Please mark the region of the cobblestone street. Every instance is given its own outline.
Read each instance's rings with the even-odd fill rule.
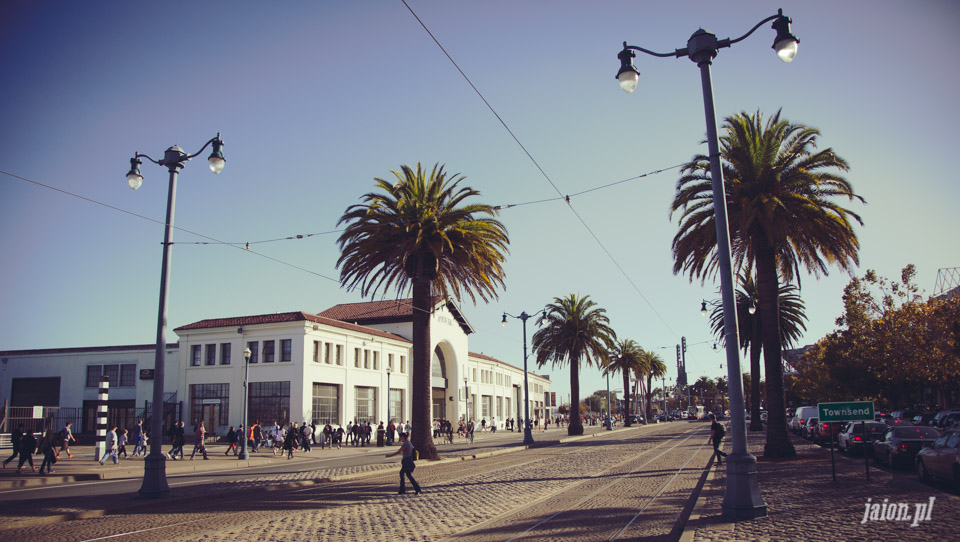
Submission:
[[[173,502],[157,502],[157,509],[36,527],[26,531],[4,531],[4,539],[23,537],[64,540],[94,540],[129,532],[138,542],[154,540],[227,541],[414,540],[418,541],[455,540],[556,540],[637,539],[654,540],[676,538],[675,526],[710,456],[704,425],[669,424],[619,431],[557,446],[544,447],[465,462],[457,461],[428,465],[421,460],[415,474],[424,488],[424,495],[396,495],[398,465],[385,465],[383,472],[361,478],[267,491],[252,484],[240,484],[221,499],[194,502],[185,507]],[[314,472],[293,474],[290,479],[313,479],[331,474]]]

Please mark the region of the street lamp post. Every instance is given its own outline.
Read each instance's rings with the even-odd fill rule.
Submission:
[[[468,423],[470,418],[469,405],[470,407],[469,395],[468,378],[465,374],[464,379],[464,421],[463,419],[464,424]]]
[[[791,62],[796,54],[799,40],[791,33],[791,20],[778,9],[778,14],[765,18],[740,38],[718,40],[713,33],[700,29],[691,36],[685,48],[669,53],[658,53],[639,47],[625,45],[618,56],[622,64],[617,75],[621,88],[630,93],[637,87],[639,73],[632,64],[636,50],[656,57],[689,57],[700,69],[709,156],[717,239],[717,264],[720,277],[724,320],[724,330],[731,409],[731,422],[732,450],[727,463],[727,481],[722,508],[724,518],[738,520],[766,516],[766,507],[757,484],[756,458],[747,451],[743,393],[740,378],[739,346],[724,182],[721,166],[711,75],[711,64],[721,48],[729,47],[749,36],[763,24],[773,21],[772,28],[777,31],[773,46],[779,58],[785,62]]]
[[[610,387],[609,376],[609,371],[605,371],[606,376],[607,396],[607,417],[605,425],[606,425],[606,430],[612,430],[612,416]]]
[[[165,466],[166,456],[162,453],[164,379],[166,339],[165,335],[167,316],[168,289],[177,177],[186,162],[200,154],[212,144],[212,152],[208,159],[209,165],[214,174],[219,174],[226,163],[222,153],[223,143],[218,132],[216,137],[207,141],[199,151],[189,156],[176,144],[166,150],[162,159],[158,161],[145,154],[137,152],[130,161],[131,167],[126,176],[128,186],[134,190],[139,189],[143,181],[140,168],[142,157],[169,170],[169,179],[160,286],[153,389],[153,400],[150,429],[151,440],[150,453],[144,460],[144,473],[139,495],[144,497],[157,498],[169,496],[169,487],[166,479]]]
[[[243,429],[243,434],[241,436],[242,443],[241,450],[238,456],[238,460],[247,460],[249,457],[247,448],[248,444],[248,440],[246,434],[249,431],[248,426],[248,413],[247,409],[248,391],[248,375],[249,365],[252,354],[251,348],[246,348],[243,352],[245,362],[244,367],[244,376],[242,385],[243,391],[242,413]]]
[[[542,309],[531,316],[524,311],[518,316],[504,312],[502,318],[502,326],[506,327],[507,323],[507,317],[516,318],[521,320],[523,324],[523,347],[524,381],[524,413],[523,428],[524,432],[523,445],[531,445],[534,443],[529,416],[529,391],[527,361],[527,342],[526,323],[528,319],[539,314],[544,314],[546,309]],[[543,320],[542,318],[537,322],[542,324]]]

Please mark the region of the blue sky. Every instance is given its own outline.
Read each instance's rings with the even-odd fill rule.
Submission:
[[[135,150],[157,158],[173,143],[192,153],[221,131],[227,167],[215,177],[200,158],[186,165],[178,186],[175,225],[222,241],[242,243],[333,231],[344,210],[399,165],[445,163],[449,171],[462,173],[487,203],[505,205],[552,198],[577,192],[683,163],[701,151],[705,131],[698,69],[687,59],[637,57],[640,83],[633,95],[621,92],[615,78],[622,41],[663,52],[679,49],[699,26],[735,38],[780,7],[771,2],[408,2],[542,168],[549,182],[399,0],[361,2],[180,2],[163,7],[149,3],[6,2],[0,5],[0,60],[4,83],[0,98],[0,169],[160,221],[164,218],[167,170],[145,162],[143,187],[134,193],[123,179]],[[862,216],[860,266],[894,278],[906,263],[918,265],[918,284],[932,294],[938,268],[960,266],[956,240],[960,187],[944,160],[955,154],[960,74],[952,46],[960,16],[956,2],[809,2],[783,6],[801,43],[796,61],[783,65],[771,49],[774,31],[765,26],[742,42],[720,52],[713,71],[718,116],[758,110],[821,129],[821,146],[831,147],[852,165],[847,177],[868,203],[851,207]],[[512,237],[506,288],[495,303],[461,306],[476,330],[470,349],[521,365],[522,337],[518,320],[501,329],[500,313],[534,312],[557,296],[586,293],[607,310],[615,331],[662,355],[674,377],[674,346],[686,335],[690,378],[726,375],[699,307],[701,298],[716,298],[716,286],[673,275],[670,243],[678,225],[667,216],[678,174],[673,170],[571,198],[572,205],[634,284],[630,283],[565,203],[556,201],[504,209],[501,216]],[[0,350],[154,342],[163,226],[0,174]],[[251,246],[256,254],[176,231],[168,318],[172,328],[205,318],[301,310],[314,312],[361,297],[338,286],[336,233]],[[834,268],[828,277],[802,276],[802,293],[810,320],[803,345],[833,331],[848,275]],[[580,386],[585,395],[603,386],[598,371],[586,369]],[[567,370],[552,371],[555,392],[569,391]]]

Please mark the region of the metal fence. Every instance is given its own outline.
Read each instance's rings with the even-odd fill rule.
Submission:
[[[9,433],[23,423],[24,431],[31,430],[35,433],[41,433],[47,428],[58,430],[64,427],[67,422],[71,423],[80,428],[82,419],[82,409],[73,407],[23,407],[7,406],[4,413],[3,426],[4,432]]]

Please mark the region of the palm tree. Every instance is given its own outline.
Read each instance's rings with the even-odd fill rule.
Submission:
[[[752,267],[756,272],[760,321],[772,323],[761,327],[762,346],[767,387],[768,429],[764,455],[773,458],[796,456],[788,435],[785,418],[779,322],[779,277],[789,282],[798,277],[801,265],[816,276],[827,274],[829,263],[846,270],[858,263],[859,244],[852,222],[863,224],[859,215],[833,201],[837,197],[863,202],[846,179],[838,173],[849,170],[847,163],[830,149],[817,150],[818,129],[781,120],[779,111],[764,123],[760,113],[735,115],[725,119],[720,140],[730,235],[735,268]],[[718,264],[709,157],[698,154],[682,170],[670,213],[683,208],[678,232],[673,239],[674,271],[704,280],[715,275]]]
[[[645,374],[647,381],[646,387],[648,392],[646,398],[646,419],[649,420],[652,415],[651,395],[650,390],[654,379],[663,377],[666,373],[667,367],[659,354],[647,350],[643,350],[642,356],[645,367]]]
[[[430,316],[436,303],[435,295],[460,299],[463,291],[475,302],[477,295],[484,301],[497,297],[497,288],[504,286],[503,264],[509,241],[505,226],[494,218],[498,212],[490,205],[464,202],[468,198],[480,195],[475,189],[459,186],[464,177],[458,174],[448,176],[442,166],[435,165],[429,173],[418,163],[415,170],[407,166],[392,172],[398,180],[393,183],[376,177],[375,184],[380,191],[365,194],[361,199],[362,203],[350,206],[337,224],[348,224],[338,241],[342,253],[336,265],[340,270],[340,283],[349,290],[359,288],[362,295],[375,294],[378,289],[412,290],[413,306],[412,330],[413,340],[412,407],[413,432],[412,441],[422,456],[431,459],[438,458],[431,436],[431,361]]]
[[[752,306],[755,312],[756,301],[759,296],[751,271],[747,269],[738,277],[741,289],[736,292],[736,308],[739,331],[740,348],[746,353],[749,349],[751,383],[750,404],[751,417],[749,431],[762,431],[763,427],[761,419],[760,404],[760,385],[761,377],[760,362],[762,346],[761,324],[759,315],[750,311]],[[805,325],[806,317],[804,303],[800,297],[798,287],[785,282],[779,286],[781,348],[788,348],[798,340],[806,329]],[[722,306],[716,306],[710,315],[712,331],[722,344],[724,334]]]
[[[568,435],[583,435],[583,428],[580,416],[579,381],[579,370],[582,363],[589,365],[608,365],[609,352],[616,344],[616,334],[610,326],[605,309],[599,307],[586,295],[581,297],[575,294],[571,294],[563,298],[556,297],[546,308],[544,326],[533,335],[532,343],[539,368],[550,361],[554,367],[570,364],[571,411]]]
[[[641,351],[636,342],[630,339],[623,339],[618,341],[611,353],[611,358],[603,373],[615,373],[619,372],[623,378],[623,385],[626,416],[624,425],[629,428],[632,424],[630,418],[631,408],[630,400],[631,398],[629,384],[631,374],[637,375],[639,373],[641,360],[640,355]]]

